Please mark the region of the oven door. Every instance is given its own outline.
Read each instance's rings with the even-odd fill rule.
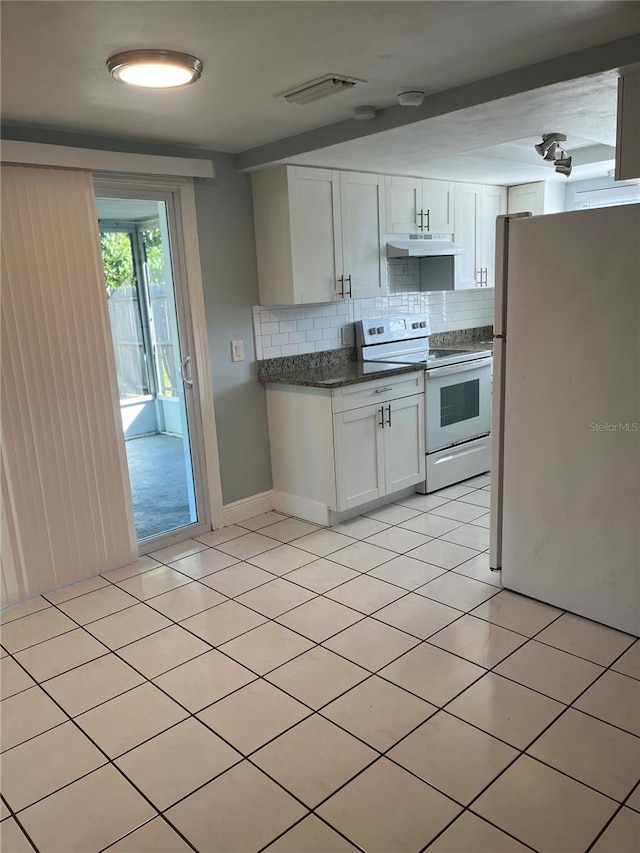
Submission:
[[[485,358],[476,361],[426,370],[426,443],[427,453],[451,446],[489,433],[491,428],[491,394],[492,358]]]

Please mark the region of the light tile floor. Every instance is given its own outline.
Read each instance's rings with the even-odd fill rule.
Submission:
[[[502,589],[488,566],[489,477],[483,476],[428,496],[416,495],[327,530],[274,511],[155,553],[133,565],[2,612],[2,802],[0,847],[4,853],[25,851],[167,853],[192,850],[245,853],[328,853],[359,850],[369,853],[497,853],[535,849],[541,853],[636,853],[640,846],[640,642],[627,635]]]

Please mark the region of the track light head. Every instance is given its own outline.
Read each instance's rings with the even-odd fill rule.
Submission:
[[[534,146],[538,154],[546,160],[554,160],[555,158],[557,144],[566,141],[566,135],[558,133],[543,134],[542,142]]]
[[[555,160],[555,171],[559,173],[564,175],[568,178],[572,171],[572,157],[569,156],[567,157],[565,152],[562,153],[566,155],[559,159]]]

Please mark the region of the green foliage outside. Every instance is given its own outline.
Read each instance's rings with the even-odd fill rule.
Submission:
[[[165,279],[164,274],[164,259],[160,228],[143,230],[143,239],[148,269],[150,284],[163,284]]]
[[[109,291],[124,285],[135,285],[135,278],[130,234],[126,232],[100,232],[100,238],[106,286]],[[160,284],[164,282],[164,262],[160,228],[143,230],[143,238],[150,281],[150,284]]]
[[[105,285],[109,291],[121,286],[135,284],[130,236],[127,232],[101,232],[100,237],[105,279]]]

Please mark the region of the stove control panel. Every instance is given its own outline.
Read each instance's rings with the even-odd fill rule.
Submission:
[[[355,324],[356,332],[356,343],[358,347],[407,341],[423,342],[428,348],[428,320],[426,315],[406,315],[390,317],[369,319],[360,321]]]

